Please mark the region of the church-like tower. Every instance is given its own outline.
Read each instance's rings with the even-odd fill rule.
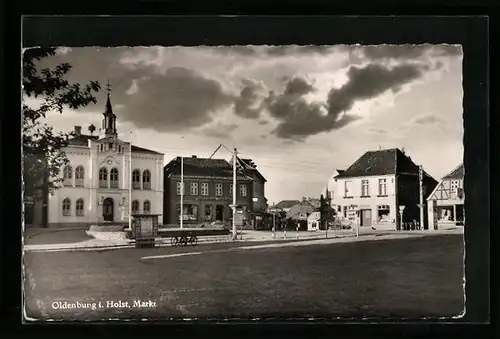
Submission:
[[[105,107],[105,110],[103,114],[102,122],[100,132],[100,139],[112,137],[113,138],[117,137],[116,120],[116,116],[113,111],[110,98],[111,88],[108,80],[107,89],[107,99]]]

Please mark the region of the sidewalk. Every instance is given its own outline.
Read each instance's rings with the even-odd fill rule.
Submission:
[[[451,230],[425,231],[365,231],[361,233],[358,239],[353,231],[347,230],[339,232],[328,231],[328,239],[325,231],[311,232],[299,232],[298,240],[303,244],[344,242],[387,239],[396,239],[447,234],[463,234],[463,228]],[[110,239],[105,239],[101,234],[100,239],[94,239],[76,243],[56,244],[24,245],[24,251],[65,251],[80,250],[84,251],[109,249],[132,248],[135,246],[135,240],[125,239],[120,236],[111,236]],[[254,231],[243,231],[241,236],[239,232],[237,242],[242,243],[281,241],[287,240],[290,243],[284,244],[275,244],[255,245],[258,246],[274,246],[283,245],[292,246],[293,240],[297,240],[297,232],[288,232],[285,240],[283,231],[276,232],[274,239],[272,232]],[[198,244],[223,243],[231,242],[230,236],[212,236],[210,237],[198,237]],[[170,246],[170,239],[164,238],[156,238],[156,245],[159,247]]]

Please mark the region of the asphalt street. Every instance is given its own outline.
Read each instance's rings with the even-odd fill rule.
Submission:
[[[77,320],[125,319],[230,318],[349,317],[404,317],[411,318],[453,316],[461,312],[463,307],[463,235],[441,235],[429,237],[345,243],[323,245],[253,249],[239,249],[241,244],[206,244],[193,247],[165,247],[149,249],[127,249],[86,252],[27,252],[24,257],[26,273],[25,285],[26,301],[26,313],[30,318]]]

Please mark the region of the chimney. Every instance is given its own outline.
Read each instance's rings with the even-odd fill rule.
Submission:
[[[192,158],[195,159],[198,157],[196,155],[192,155]]]
[[[76,136],[80,136],[81,134],[81,126],[74,126],[74,132]]]

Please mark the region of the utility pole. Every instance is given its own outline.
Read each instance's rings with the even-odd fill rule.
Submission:
[[[235,219],[236,211],[236,191],[237,193],[236,187],[237,183],[236,179],[237,167],[237,149],[233,147],[233,151],[229,150],[230,149],[225,146],[226,145],[220,144],[217,148],[211,155],[209,158],[210,159],[214,156],[221,147],[223,147],[227,150],[233,154],[233,202],[231,206],[232,210],[232,230],[233,240],[237,240],[237,231]]]
[[[423,169],[421,165],[419,167],[419,199],[420,219],[420,229],[423,230],[424,228],[424,210],[423,183]]]
[[[183,205],[184,187],[184,171],[183,157],[181,156],[181,183],[180,202],[180,227],[182,230],[183,226]]]
[[[235,147],[233,150],[233,203],[232,210],[233,214],[232,223],[232,228],[233,238],[236,239],[237,237],[237,231],[235,219],[236,213],[236,199],[237,189],[236,184],[237,186],[236,173],[237,173],[236,168],[237,164],[236,160],[237,156],[237,150]]]

